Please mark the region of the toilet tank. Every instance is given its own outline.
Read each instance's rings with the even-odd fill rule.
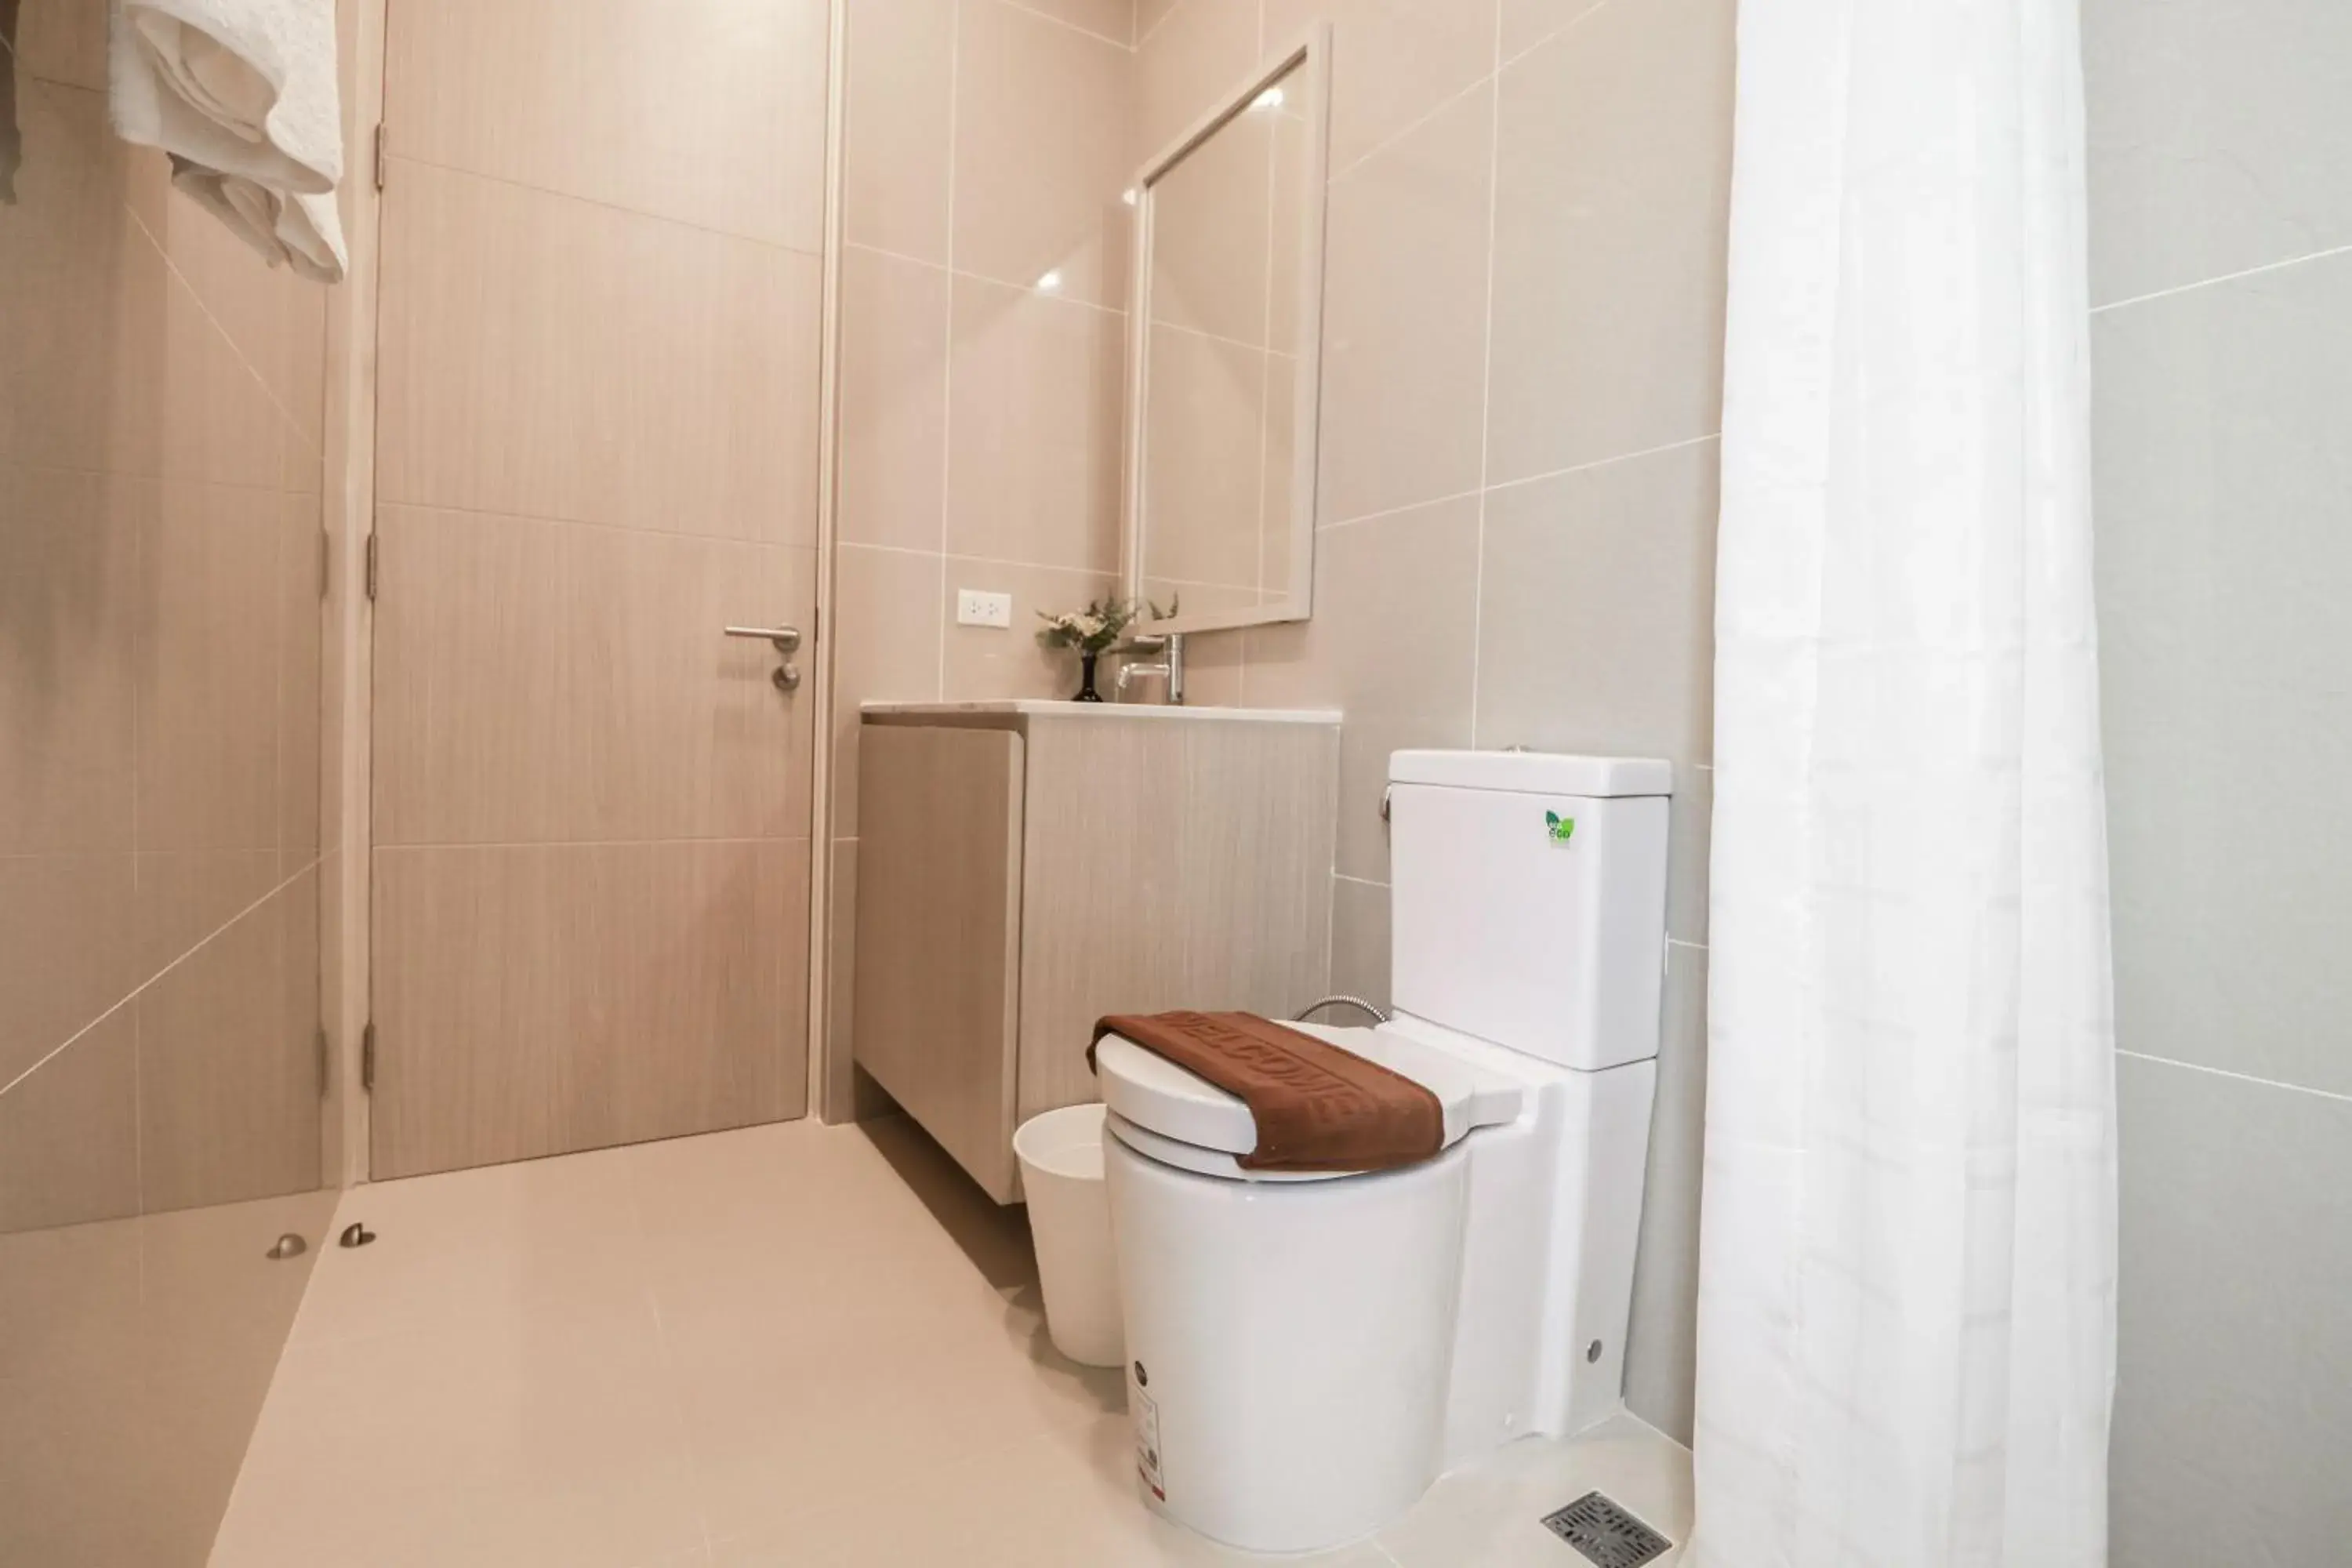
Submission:
[[[1596,1071],[1657,1055],[1663,966],[1671,766],[1664,761],[1520,752],[1404,751],[1391,761],[1392,1002],[1401,1012],[1566,1067]]]

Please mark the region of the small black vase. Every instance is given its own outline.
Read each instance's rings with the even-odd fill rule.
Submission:
[[[1097,689],[1097,677],[1098,654],[1088,652],[1081,654],[1082,684],[1072,701],[1100,703],[1103,700]]]

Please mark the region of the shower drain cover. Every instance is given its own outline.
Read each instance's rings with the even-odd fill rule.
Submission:
[[[1670,1549],[1673,1543],[1600,1491],[1591,1491],[1541,1521],[1546,1527],[1600,1568],[1638,1568]]]

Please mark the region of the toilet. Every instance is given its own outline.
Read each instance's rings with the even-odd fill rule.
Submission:
[[[1423,1163],[1374,1173],[1266,1173],[1238,1165],[1257,1140],[1243,1101],[1126,1039],[1106,1036],[1096,1053],[1107,1117],[1106,1174],[1118,1261],[1137,1468],[1149,1506],[1202,1535],[1245,1551],[1301,1552],[1341,1544],[1391,1523],[1444,1472],[1522,1436],[1566,1436],[1619,1408],[1659,1036],[1671,768],[1659,761],[1517,752],[1398,752],[1391,765],[1392,1021],[1372,1028],[1299,1027],[1422,1083],[1444,1107],[1444,1148]]]

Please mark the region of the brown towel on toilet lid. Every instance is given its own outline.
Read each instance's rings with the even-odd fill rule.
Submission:
[[[1147,1016],[1111,1015],[1097,1021],[1094,1042],[1115,1033],[1244,1100],[1253,1115],[1258,1139],[1255,1152],[1237,1158],[1244,1169],[1292,1173],[1377,1171],[1415,1163],[1435,1156],[1444,1145],[1444,1111],[1438,1099],[1421,1084],[1317,1037],[1250,1014],[1177,1011]]]

